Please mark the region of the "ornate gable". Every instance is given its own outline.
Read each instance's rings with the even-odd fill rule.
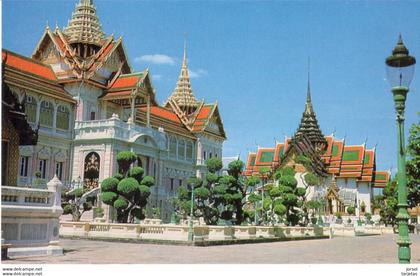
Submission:
[[[286,151],[280,163],[280,167],[288,166],[292,166],[299,167],[302,171],[302,166],[305,167],[305,171],[309,170],[315,173],[320,176],[327,176],[327,170],[325,165],[315,147],[309,139],[304,133],[299,139],[294,139]],[[303,156],[309,159],[309,162],[297,162],[297,156]],[[300,165],[294,165],[298,163]]]

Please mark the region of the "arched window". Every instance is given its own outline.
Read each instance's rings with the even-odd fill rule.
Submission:
[[[47,101],[43,101],[41,104],[40,115],[40,124],[45,126],[52,127],[53,125],[53,121],[54,109],[52,103]]]
[[[177,142],[175,137],[171,136],[170,139],[169,147],[170,157],[172,158],[176,158],[177,146]]]
[[[25,106],[25,112],[27,116],[27,121],[35,123],[36,121],[37,104],[36,100],[33,97],[28,95],[27,97],[26,95]]]
[[[185,142],[184,140],[180,140],[180,142],[178,144],[178,158],[184,160],[185,158]]]
[[[193,158],[193,149],[192,142],[187,141],[186,146],[186,154],[187,160],[192,160]]]
[[[57,110],[57,120],[56,124],[57,128],[65,130],[68,130],[69,128],[69,121],[70,113],[68,108],[64,106],[59,106]]]

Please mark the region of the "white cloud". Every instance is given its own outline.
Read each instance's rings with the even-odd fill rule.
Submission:
[[[155,80],[153,81],[157,80],[161,80],[163,76],[159,74],[151,74],[152,78],[152,80]]]
[[[208,72],[206,70],[202,69],[193,70],[189,69],[189,74],[190,78],[199,78],[204,76],[208,74]]]
[[[169,56],[162,54],[153,54],[151,55],[145,55],[138,57],[137,57],[133,60],[137,63],[142,62],[149,62],[153,64],[165,64],[174,65],[175,63],[175,59]]]

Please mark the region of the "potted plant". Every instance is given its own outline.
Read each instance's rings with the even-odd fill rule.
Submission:
[[[338,212],[335,214],[336,218],[336,223],[338,224],[342,224],[343,220],[342,219],[342,214],[339,212]]]
[[[355,207],[353,206],[349,206],[347,209],[347,213],[350,215],[354,215],[355,213]]]
[[[372,220],[371,222],[372,217],[371,213],[365,213],[366,223],[367,224],[372,224]]]
[[[35,174],[35,179],[33,185],[34,188],[42,188],[43,180],[42,182],[41,176],[42,176],[40,171],[36,171]]]

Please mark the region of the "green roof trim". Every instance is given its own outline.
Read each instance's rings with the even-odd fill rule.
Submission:
[[[278,156],[278,160],[282,160],[281,159],[284,154],[284,146],[282,146],[279,151]]]
[[[378,180],[386,180],[386,175],[381,173],[381,174],[376,173],[375,175],[375,179]]]
[[[338,152],[339,148],[338,145],[333,145],[332,152],[332,156],[338,156]]]
[[[369,164],[370,162],[370,155],[365,154],[364,159],[364,164]]]
[[[352,150],[348,151],[344,151],[343,156],[343,160],[346,161],[357,161],[359,158],[359,150]]]
[[[272,171],[272,168],[268,166],[262,166],[261,168],[260,166],[258,171],[260,174],[270,172]]]
[[[262,162],[272,162],[274,158],[274,151],[270,151],[272,152],[263,152],[262,151],[261,156],[259,161]]]
[[[117,78],[123,78],[135,76],[143,77],[145,74],[144,70],[143,72],[137,72],[126,74],[122,74]]]
[[[252,156],[251,159],[251,163],[250,161],[252,167],[253,166],[255,165],[256,156]]]

